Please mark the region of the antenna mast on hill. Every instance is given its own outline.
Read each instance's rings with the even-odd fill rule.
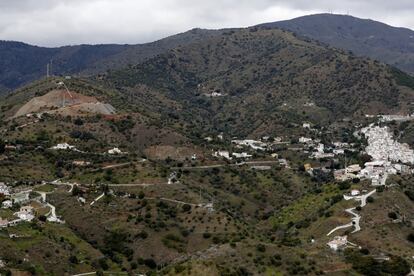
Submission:
[[[50,66],[48,62],[46,68],[47,66],[46,70],[47,68],[46,72],[47,70],[47,78],[51,77],[50,76]]]
[[[73,97],[71,93],[63,81],[62,81],[58,83],[58,86],[63,86],[65,89],[71,100],[72,98],[73,100]],[[65,107],[65,92],[63,95],[62,103],[62,107]]]

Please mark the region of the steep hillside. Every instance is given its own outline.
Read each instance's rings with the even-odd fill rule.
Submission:
[[[411,79],[402,72],[397,79],[395,70],[378,62],[356,57],[337,50],[300,39],[290,33],[276,29],[258,28],[251,28],[242,30],[233,30],[204,41],[175,49],[133,67],[109,74],[106,79],[106,83],[129,95],[140,94],[144,87],[149,87],[180,106],[173,106],[163,111],[180,119],[194,124],[194,129],[201,128],[205,131],[229,131],[234,135],[247,135],[265,130],[273,133],[286,127],[290,123],[299,123],[304,120],[308,120],[323,124],[350,116],[361,117],[367,113],[407,112],[408,104],[413,101],[414,93],[410,88],[397,85],[404,79]],[[138,98],[137,102],[146,99]]]
[[[88,45],[68,46],[57,48],[50,48],[38,47],[18,42],[0,41],[0,94],[6,92],[37,79],[46,75],[46,64],[52,61],[52,73],[58,75],[85,74],[99,73],[104,72],[109,69],[114,69],[121,68],[129,64],[136,64],[172,48],[204,39],[220,33],[220,31],[214,31],[196,29],[180,34],[179,34],[151,43],[135,45]]]
[[[385,125],[371,114],[413,112],[414,79],[405,73],[380,62],[354,56],[282,30],[265,27],[254,28],[231,30],[204,38],[198,29],[193,43],[176,47],[132,66],[87,78],[50,77],[33,82],[0,99],[0,183],[0,220],[7,228],[0,229],[0,274],[61,275],[138,275],[407,275],[414,263],[413,241],[414,201],[413,177],[414,152],[396,141],[411,141],[411,116],[387,123],[393,132],[381,131],[370,137],[360,129],[371,124]],[[116,114],[93,112],[78,107],[96,103],[109,104],[115,108]],[[370,162],[375,156],[394,157],[393,161]],[[400,157],[413,162],[401,164]],[[23,214],[27,221],[15,221]],[[379,182],[387,185],[373,187]]]
[[[273,27],[280,28],[294,32],[299,35],[308,37],[322,42],[334,47],[351,51],[358,55],[373,58],[397,67],[400,69],[410,73],[414,73],[414,31],[406,28],[399,28],[390,26],[380,22],[343,15],[325,14],[317,14],[296,18],[291,20],[262,24],[261,26]]]

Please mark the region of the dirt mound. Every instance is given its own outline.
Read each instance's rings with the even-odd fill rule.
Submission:
[[[90,113],[95,114],[115,114],[115,109],[109,104],[100,103],[95,97],[86,96],[75,92],[69,92],[65,90],[54,90],[42,96],[33,98],[19,109],[14,116],[15,117],[23,116],[27,114],[43,112],[64,114],[65,115],[77,115]]]

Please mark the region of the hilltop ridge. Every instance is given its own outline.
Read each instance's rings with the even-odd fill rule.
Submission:
[[[369,57],[387,63],[412,74],[414,73],[414,31],[407,28],[395,27],[376,21],[369,19],[362,19],[348,15],[332,14],[315,14],[282,21],[262,24],[258,26],[264,26],[272,28],[280,28],[294,32],[299,35],[320,41],[334,47],[350,51],[359,56]]]

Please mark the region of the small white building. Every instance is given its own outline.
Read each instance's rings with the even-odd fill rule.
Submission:
[[[280,156],[276,153],[272,153],[271,156],[272,158],[276,158],[276,159]]]
[[[343,149],[333,149],[333,153],[336,155],[341,155],[345,154],[345,150]]]
[[[229,160],[233,159],[230,157],[230,153],[228,151],[220,150],[221,151],[214,152],[213,155],[215,157],[222,157],[227,159]]]
[[[312,138],[302,137],[299,138],[299,143],[304,143],[302,144],[311,143],[313,141]]]
[[[252,155],[245,152],[241,152],[243,153],[232,153],[232,155],[236,158],[240,159],[243,158],[251,158],[252,156]]]
[[[4,209],[8,209],[12,207],[13,205],[12,201],[10,200],[6,200],[2,202],[2,208]]]
[[[34,208],[31,206],[24,206],[19,209],[21,210],[13,214],[16,216],[20,219],[24,221],[28,221],[29,222],[33,220],[35,216],[34,215]]]
[[[92,163],[91,162],[80,160],[76,160],[71,163],[75,166],[83,167],[84,166],[88,166]]]
[[[310,123],[303,123],[302,127],[306,129],[311,129],[311,127]]]
[[[223,96],[223,94],[219,92],[212,92],[211,95],[211,97],[219,97]]]
[[[122,154],[122,152],[119,148],[115,147],[115,148],[108,150],[108,154],[114,155],[118,154]]]
[[[335,236],[333,240],[327,243],[327,244],[332,250],[337,251],[341,249],[345,248],[348,242],[347,240],[347,236]]]
[[[176,172],[172,172],[169,177],[168,179],[168,183],[169,185],[174,184],[178,184],[179,182],[178,177]]]
[[[347,167],[346,168],[346,172],[349,173],[355,173],[355,174],[360,172],[361,170],[361,168],[359,164],[355,164],[351,165]]]
[[[57,144],[57,145],[52,147],[51,149],[56,150],[68,150],[75,149],[75,147],[71,145],[70,145],[67,143],[60,143],[62,144]]]
[[[255,150],[260,150],[264,151],[266,149],[267,145],[267,144],[260,141],[253,140],[249,139],[244,139],[246,140],[232,140],[232,143],[241,146],[247,146]]]
[[[79,201],[81,204],[85,204],[86,203],[86,199],[82,197],[78,197],[77,201],[78,199],[78,203]]]
[[[9,196],[10,194],[10,188],[4,183],[0,182],[0,194],[2,194],[6,196]]]
[[[351,190],[351,196],[356,196],[360,195],[360,191],[356,189],[352,189],[354,190]]]

